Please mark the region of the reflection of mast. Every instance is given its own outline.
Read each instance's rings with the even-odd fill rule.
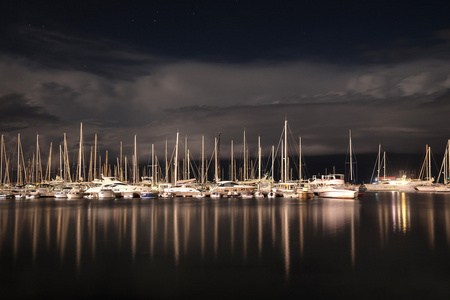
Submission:
[[[258,215],[258,255],[261,260],[262,250],[263,230],[262,225],[262,208],[260,203],[258,201],[258,209],[257,207]]]
[[[132,215],[131,242],[132,254],[132,258],[133,262],[135,260],[137,243],[137,215],[138,209],[136,205],[134,205],[132,211]]]
[[[354,270],[355,266],[356,249],[355,246],[355,230],[354,209],[351,214],[351,261],[352,267]]]
[[[77,212],[76,231],[76,260],[77,270],[79,273],[80,269],[81,262],[82,246],[82,239],[81,220],[81,208],[78,208]]]
[[[299,229],[300,237],[299,235],[300,243],[300,257],[303,258],[304,248],[304,229],[303,218],[303,214],[302,207],[304,206],[299,206]]]
[[[282,220],[283,226],[282,235],[283,245],[285,264],[285,274],[287,280],[289,278],[290,268],[290,264],[289,233],[289,224],[288,213],[288,209],[287,205],[285,205],[283,211]]]
[[[175,266],[178,266],[179,258],[179,241],[178,222],[178,206],[176,203],[174,206],[173,216],[174,236],[174,254]]]
[[[219,234],[218,229],[219,216],[218,211],[218,206],[215,206],[214,213],[214,258],[217,259],[218,253],[218,238]]]

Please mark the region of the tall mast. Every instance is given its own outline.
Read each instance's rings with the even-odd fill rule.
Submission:
[[[431,175],[431,147],[428,147],[428,179],[431,183],[432,180]]]
[[[351,134],[351,130],[349,130],[349,147],[350,151],[349,149],[350,155],[350,181],[352,184],[353,180],[353,168],[352,151],[352,143]]]
[[[119,169],[119,180],[122,181],[123,181],[123,144],[121,140],[120,142],[120,157],[119,166],[120,164]]]
[[[96,166],[97,160],[97,134],[95,134],[94,151],[94,161],[93,174],[93,178],[95,179],[97,178],[97,174],[96,170],[97,170]]]
[[[20,171],[20,132],[18,135],[18,147],[17,151],[18,155],[17,168],[17,183],[21,185],[22,183],[20,173],[21,169]]]
[[[155,176],[155,171],[154,156],[154,144],[152,144],[152,187],[154,186]]]
[[[244,162],[243,179],[246,180],[247,178],[247,163],[246,159],[247,161],[246,152],[246,141],[245,128],[244,130],[244,137],[243,135],[244,141],[243,140],[244,148]]]
[[[258,179],[260,183],[261,180],[261,145],[260,136],[258,136]]]
[[[274,145],[272,145],[272,163],[271,170],[272,184],[274,181],[274,159],[275,161],[274,154]]]
[[[233,140],[231,140],[231,159],[230,176],[230,180],[233,181],[234,167],[233,162],[234,164],[234,153]]]
[[[60,180],[63,180],[63,171],[62,156],[62,147],[60,143],[59,147],[60,165]]]
[[[284,144],[285,142],[284,149],[284,181],[287,181],[288,168],[287,167],[287,118],[285,121],[285,137]]]
[[[174,168],[174,185],[175,187],[177,182],[178,160],[178,145],[179,137],[179,133],[177,130],[176,141],[175,157]]]
[[[134,175],[133,173],[134,178],[133,183],[135,183],[135,185],[138,181],[138,174],[139,172],[137,162],[137,145],[136,134],[134,137],[134,163],[133,161]]]
[[[445,178],[446,182],[445,180],[446,185],[448,183],[448,179],[450,175],[450,140],[449,138],[447,145],[447,155],[448,153],[447,160],[447,172]]]
[[[128,166],[127,157],[126,155],[124,159],[125,165],[125,169],[124,167],[125,175],[125,182],[128,182]]]
[[[299,181],[303,180],[302,179],[302,148],[301,137],[299,137]]]
[[[45,180],[50,181],[51,177],[51,170],[52,160],[51,162],[52,154],[52,143],[51,141],[50,146],[48,160],[46,173]]]
[[[64,133],[64,181],[72,182],[71,181],[70,168],[69,161],[68,150],[66,137],[66,133]]]
[[[90,149],[91,149],[90,154],[89,166],[88,181],[93,181],[93,169],[92,171],[93,163],[93,146],[91,146]]]
[[[83,145],[82,132],[82,123],[80,123],[80,136],[79,145],[78,160],[77,171],[78,175],[77,180],[79,181],[83,181],[82,174],[82,149]]]
[[[215,148],[214,152],[215,156],[215,181],[217,184],[218,180],[218,160],[217,153],[218,155],[217,150],[217,139],[215,136]]]
[[[2,133],[1,137],[0,148],[0,185],[4,184],[3,183],[3,160],[4,152],[3,154],[4,144],[4,136]]]
[[[169,171],[168,162],[167,145],[167,139],[166,137],[165,150],[165,182],[168,183],[169,177]]]
[[[187,179],[188,176],[187,175],[188,170],[187,169],[188,159],[188,155],[187,138],[187,134],[185,137],[185,151],[184,156],[183,173],[183,178],[186,179]]]
[[[189,181],[190,177],[190,152],[188,148],[187,153],[187,178]]]
[[[379,144],[378,158],[377,162],[378,160],[377,172],[378,182],[380,179],[380,166],[381,162],[380,160],[381,156],[380,158],[381,154],[381,144]]]
[[[39,148],[39,134],[37,134],[36,145],[36,162],[35,169],[36,167],[35,174],[35,183],[37,184],[39,180]]]
[[[285,178],[284,175],[285,177],[284,170],[285,165],[284,156],[284,140],[282,140],[281,147],[281,154],[280,152],[281,156],[281,182],[285,182]]]
[[[205,169],[204,152],[204,135],[202,135],[202,146],[201,163],[201,183],[204,184],[205,182]]]

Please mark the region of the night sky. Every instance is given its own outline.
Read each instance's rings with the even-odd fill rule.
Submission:
[[[205,136],[207,151],[211,153],[215,137],[221,133],[221,155],[228,157],[230,141],[234,140],[236,157],[242,147],[244,128],[252,156],[257,154],[257,137],[261,136],[264,157],[269,158],[271,145],[278,145],[286,118],[295,144],[301,135],[303,155],[346,154],[348,146],[348,135],[351,128],[355,153],[377,152],[379,142],[386,152],[423,153],[428,143],[434,152],[442,153],[450,135],[450,1],[130,1],[3,1],[0,5],[0,127],[11,153],[17,143],[17,134],[21,133],[24,151],[32,153],[39,133],[44,158],[51,140],[56,150],[66,132],[71,149],[76,149],[82,121],[86,144],[91,145],[97,132],[100,151],[118,152],[122,140],[125,152],[131,155],[136,133],[140,156],[147,158],[153,143],[159,157],[163,158],[166,138],[172,150],[178,129],[183,140],[186,136],[194,157],[200,157],[201,135]]]

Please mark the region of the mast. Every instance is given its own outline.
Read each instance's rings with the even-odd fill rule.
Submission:
[[[215,157],[215,181],[217,184],[218,180],[218,158],[217,153],[218,155],[217,150],[217,139],[215,136],[215,151],[214,149]]]
[[[274,145],[272,145],[272,163],[271,170],[272,184],[274,181],[274,159],[275,161],[274,154]]]
[[[287,181],[288,168],[287,167],[287,118],[285,121],[285,137],[284,144],[285,142],[284,149],[284,181]]]
[[[120,158],[119,165],[120,163],[119,170],[119,180],[122,181],[123,181],[123,144],[121,140],[120,142]]]
[[[69,163],[68,150],[66,137],[66,133],[64,133],[64,181],[67,182],[71,182],[70,167]]]
[[[39,134],[37,134],[36,145],[36,163],[35,168],[36,166],[35,175],[35,183],[37,184],[39,180]]]
[[[446,160],[447,164],[446,163],[447,168],[447,172],[445,174],[445,182],[447,185],[450,171],[450,140],[448,140],[447,147],[446,152],[447,150],[447,156]]]
[[[18,156],[17,167],[17,183],[21,185],[22,183],[20,173],[21,169],[20,171],[20,132],[18,135],[18,142],[17,146],[18,144],[17,152]]]
[[[124,161],[125,165],[124,172],[125,170],[124,174],[125,172],[124,176],[125,176],[124,178],[125,182],[128,182],[128,167],[127,156],[125,156]]]
[[[428,147],[428,181],[432,182],[430,181],[432,181],[431,174],[431,147]]]
[[[258,179],[260,183],[261,180],[261,143],[260,136],[258,136]]]
[[[284,182],[285,181],[284,172],[285,161],[284,160],[284,140],[282,140],[281,147],[281,154],[280,152],[281,156],[281,182]]]
[[[247,178],[247,163],[246,159],[247,161],[246,152],[246,141],[245,128],[244,131],[243,141],[244,147],[244,165],[243,176],[244,182]]]
[[[82,148],[83,144],[82,133],[82,121],[80,124],[80,136],[79,145],[78,160],[77,171],[78,175],[77,180],[81,182],[82,180],[83,182],[82,173]]]
[[[97,134],[95,134],[94,149],[94,160],[93,175],[94,181],[97,177],[96,167],[97,159]]]
[[[169,179],[169,173],[168,162],[167,145],[167,139],[166,137],[165,150],[165,182],[168,183]]]
[[[178,145],[179,137],[179,133],[177,130],[176,141],[175,157],[174,168],[174,185],[175,187],[177,182],[178,160]]]
[[[380,162],[381,150],[381,144],[379,144],[378,159],[377,174],[378,182],[380,179],[380,168],[381,160]]]
[[[51,141],[50,146],[48,160],[46,174],[45,179],[48,181],[50,181],[51,177],[51,168],[52,160],[51,162],[52,154],[52,143]]]
[[[350,151],[349,149],[350,155],[350,183],[354,182],[353,181],[353,169],[352,152],[352,143],[351,134],[351,130],[349,130],[349,147]]]
[[[190,177],[190,152],[188,148],[187,153],[187,178],[189,181]]]
[[[4,136],[2,133],[1,137],[0,148],[0,185],[4,184],[3,183],[3,161],[4,151],[3,153],[4,145]]]
[[[201,163],[201,183],[204,184],[205,182],[205,171],[204,166],[205,168],[204,153],[204,135],[202,135],[202,146]]]
[[[134,137],[134,153],[133,170],[134,171],[133,178],[134,176],[133,183],[135,183],[136,184],[138,180],[138,172],[139,174],[137,163],[137,143],[136,134]]]
[[[231,140],[231,159],[230,176],[230,180],[233,181],[234,167],[233,163],[234,161],[234,153],[233,140]]]
[[[155,171],[154,156],[154,144],[152,144],[152,188],[154,185],[155,175]]]
[[[186,179],[187,179],[188,175],[187,177],[187,171],[188,173],[187,168],[188,153],[187,140],[187,134],[185,137],[185,150],[184,155],[183,172],[183,178]]]
[[[302,181],[302,148],[301,137],[299,137],[299,181]]]
[[[60,180],[63,180],[63,171],[62,156],[62,147],[63,146],[59,145],[59,149],[60,163]]]
[[[93,162],[93,146],[91,146],[90,149],[91,149],[90,154],[89,166],[88,181],[93,181],[93,174],[92,170],[93,164],[92,166]]]

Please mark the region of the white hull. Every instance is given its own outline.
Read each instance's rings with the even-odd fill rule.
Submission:
[[[317,193],[320,197],[329,198],[349,199],[350,199],[356,198],[357,194],[357,191],[349,190],[333,189],[329,189],[331,190],[326,190],[318,191]]]
[[[416,186],[415,189],[416,191],[421,192],[450,192],[450,187],[449,187],[445,185],[426,185],[424,186]]]
[[[112,199],[116,197],[115,193],[111,190],[101,190],[98,194],[98,199]]]

